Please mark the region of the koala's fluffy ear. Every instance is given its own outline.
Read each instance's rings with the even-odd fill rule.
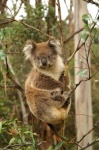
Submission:
[[[37,45],[36,42],[35,42],[32,40],[28,40],[23,50],[24,54],[25,52],[26,59],[30,59],[33,53],[33,52],[35,49]]]
[[[60,43],[58,39],[57,41],[55,38],[51,38],[48,40],[48,44],[50,47],[54,47],[56,51],[59,55],[62,55],[62,48]]]

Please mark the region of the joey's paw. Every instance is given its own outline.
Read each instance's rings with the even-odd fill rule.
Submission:
[[[51,99],[56,100],[60,100],[61,92],[59,89],[55,89],[57,90],[53,90],[51,93]]]

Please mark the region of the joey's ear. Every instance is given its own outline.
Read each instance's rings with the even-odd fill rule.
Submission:
[[[55,48],[56,52],[60,55],[62,54],[62,48],[60,43],[59,40],[58,40],[54,38],[51,38],[47,41],[49,46]]]
[[[30,59],[33,53],[33,52],[35,49],[37,45],[36,42],[35,42],[32,40],[28,40],[23,50],[24,54],[25,52],[26,59]]]

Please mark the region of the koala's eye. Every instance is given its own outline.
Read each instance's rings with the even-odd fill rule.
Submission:
[[[37,55],[36,59],[37,57],[37,60],[41,60],[40,59]]]

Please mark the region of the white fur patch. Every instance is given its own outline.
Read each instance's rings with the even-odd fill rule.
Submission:
[[[55,65],[50,69],[44,69],[46,70],[42,69],[39,69],[39,70],[41,73],[51,77],[55,79],[55,80],[59,80],[60,77],[62,72],[63,72],[65,67],[62,59],[60,56],[57,56],[57,60]]]
[[[31,58],[31,52],[33,48],[33,45],[29,44],[25,46],[23,50],[24,54],[25,52],[26,60]]]
[[[51,45],[55,46],[58,54],[61,55],[62,55],[62,48],[60,43],[59,40],[54,39],[50,39],[49,42]]]
[[[56,44],[55,44],[57,51],[59,55],[62,55],[62,48],[60,42],[57,40],[56,39]]]

